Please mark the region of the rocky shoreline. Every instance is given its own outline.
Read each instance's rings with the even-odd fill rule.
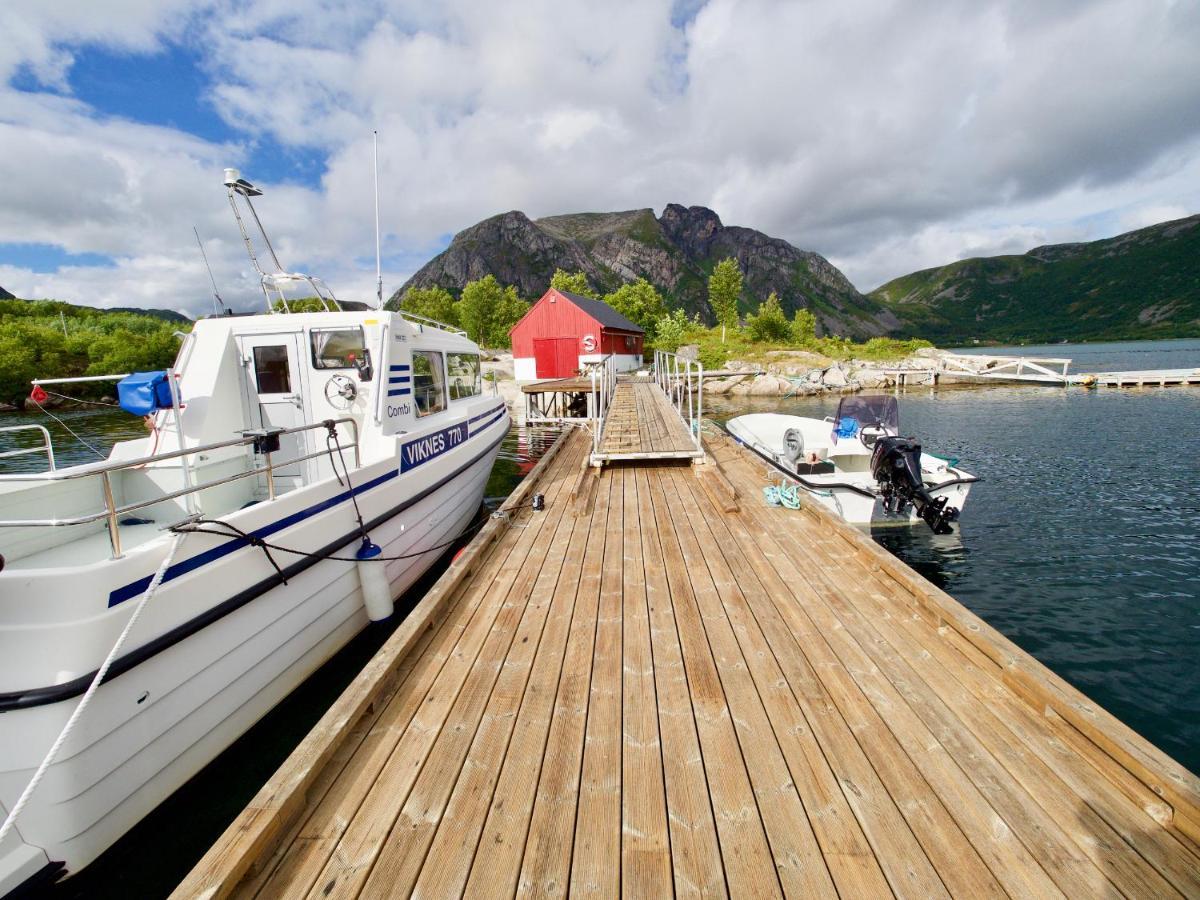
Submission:
[[[885,363],[855,359],[834,361],[803,351],[773,351],[767,354],[768,360],[764,365],[732,360],[723,370],[735,373],[727,377],[706,379],[704,387],[705,394],[739,396],[806,396],[855,393],[862,390],[876,390],[894,387],[902,371],[905,386],[933,385],[942,352],[930,347],[900,361]],[[685,355],[690,348],[681,348]]]

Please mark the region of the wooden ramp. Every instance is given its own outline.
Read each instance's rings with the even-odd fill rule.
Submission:
[[[764,465],[725,438],[713,438],[706,466],[659,463],[585,469],[589,441],[576,431],[558,442],[507,505],[508,517],[491,522],[176,891],[178,897],[564,896],[1003,897],[1200,896],[1198,780],[862,535],[810,503],[797,513],[763,505]],[[544,512],[528,508],[532,490],[545,493]]]
[[[650,379],[621,379],[618,383],[605,418],[597,458],[605,461],[697,458],[703,456],[687,426],[662,389]]]

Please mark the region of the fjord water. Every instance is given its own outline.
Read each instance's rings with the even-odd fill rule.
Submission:
[[[1200,388],[1099,389],[988,386],[984,388],[912,389],[900,394],[902,432],[917,436],[931,452],[958,458],[963,467],[985,479],[972,490],[958,533],[939,537],[922,528],[876,528],[873,538],[1192,770],[1200,771],[1200,401]],[[54,889],[57,897],[162,896],[169,892],[301,739],[386,638],[396,621],[372,625],[266,718],[78,877]],[[1073,371],[1200,367],[1200,340],[988,349],[982,352],[1071,357]],[[512,430],[486,490],[493,504],[513,489],[552,440],[553,433]],[[834,414],[837,397],[759,400],[711,398],[705,412],[719,421],[747,411],[775,411],[820,417]],[[105,409],[59,414],[105,452],[113,440],[144,434],[139,420]],[[61,466],[96,458],[59,427],[35,413],[0,415],[0,425],[38,422],[51,427]],[[445,560],[396,607],[402,613],[411,607],[445,565]],[[40,468],[37,457],[25,457],[25,467]]]

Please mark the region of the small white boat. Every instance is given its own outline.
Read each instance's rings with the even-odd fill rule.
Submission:
[[[485,485],[511,420],[503,400],[482,390],[479,349],[464,333],[415,317],[339,302],[314,279],[281,271],[262,275],[269,314],[205,318],[184,338],[173,369],[126,378],[118,386],[125,408],[147,415],[148,437],[116,444],[105,461],[44,471],[0,476],[0,821],[6,820],[24,793],[27,803],[0,837],[0,893],[79,871],[249,728],[365,626],[392,613],[392,602],[480,518]],[[326,300],[327,312],[280,313],[274,297],[289,282]],[[26,789],[109,656],[112,664],[31,793]],[[233,172],[229,195],[252,196]]]
[[[971,485],[979,479],[939,457],[924,452],[917,441],[899,436],[899,413],[896,398],[885,396],[853,396],[843,398],[833,419],[817,419],[772,413],[744,415],[730,420],[725,427],[736,440],[758,453],[803,489],[806,495],[830,509],[847,521],[858,525],[926,522],[935,533],[950,533],[967,499]]]

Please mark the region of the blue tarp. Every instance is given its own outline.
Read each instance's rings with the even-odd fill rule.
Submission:
[[[172,398],[166,371],[138,372],[129,375],[117,383],[119,405],[127,412],[140,416],[148,415],[158,409],[168,409],[172,407]]]

